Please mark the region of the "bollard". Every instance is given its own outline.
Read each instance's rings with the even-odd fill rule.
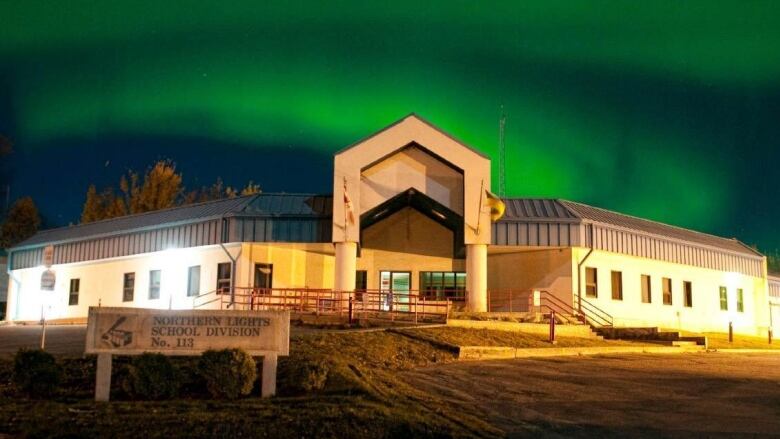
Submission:
[[[773,331],[771,327],[768,330],[768,344],[772,344]]]
[[[556,344],[555,335],[555,311],[551,309],[550,317],[549,336],[549,340],[551,344]]]
[[[730,320],[728,330],[729,338],[728,336],[729,343],[732,343],[733,341],[733,324]]]

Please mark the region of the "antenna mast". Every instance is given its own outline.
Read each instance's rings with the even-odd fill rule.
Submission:
[[[506,196],[506,159],[505,136],[505,130],[506,116],[503,105],[501,105],[501,113],[499,121],[499,184],[498,195],[502,198]]]

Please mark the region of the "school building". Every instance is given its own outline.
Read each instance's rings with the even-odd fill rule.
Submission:
[[[240,308],[285,307],[298,312],[324,313],[349,307],[355,311],[440,313],[460,310],[474,312],[528,312],[538,306],[597,326],[678,328],[695,331],[726,331],[730,323],[738,334],[765,335],[771,325],[780,325],[780,278],[768,276],[765,256],[735,239],[723,238],[560,199],[498,198],[491,193],[491,159],[413,114],[334,154],[332,195],[260,194],[185,206],[41,232],[8,251],[7,321],[35,321],[42,319],[83,320],[90,306],[120,306],[154,308]]]

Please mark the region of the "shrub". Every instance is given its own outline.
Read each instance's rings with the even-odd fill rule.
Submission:
[[[324,358],[308,358],[292,357],[283,359],[279,365],[281,373],[278,383],[281,391],[287,394],[295,395],[321,391],[324,389],[331,371],[331,368]]]
[[[203,353],[198,363],[198,371],[205,381],[209,393],[215,398],[233,399],[247,395],[251,392],[257,376],[256,363],[250,355],[241,349],[225,349],[223,350],[210,350]]]
[[[22,348],[15,354],[12,380],[17,388],[31,397],[44,397],[53,395],[56,391],[61,379],[61,370],[59,366],[52,355],[42,350],[36,349],[26,349]]]
[[[139,356],[134,357],[127,369],[127,376],[124,382],[124,389],[132,398],[155,400],[168,399],[177,396],[181,384],[180,375],[167,356],[156,353],[145,353]]]

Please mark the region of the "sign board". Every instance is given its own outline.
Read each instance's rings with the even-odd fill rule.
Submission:
[[[89,307],[86,347],[86,354],[108,353],[120,355],[136,355],[146,352],[156,352],[171,355],[198,355],[210,349],[240,348],[257,357],[269,353],[285,356],[289,354],[289,311],[185,310],[166,310],[114,307]]]
[[[53,264],[54,256],[54,246],[51,245],[47,246],[43,249],[43,264],[46,268],[50,268]]]
[[[185,310],[166,310],[111,307],[89,307],[85,353],[98,354],[97,363],[95,401],[108,401],[111,384],[112,355],[139,355],[145,352],[154,352],[169,355],[198,355],[209,349],[222,349],[239,348],[247,351],[250,355],[263,357],[261,384],[261,395],[266,398],[275,394],[276,382],[277,357],[289,355],[289,333],[290,311]]]
[[[53,291],[55,288],[56,279],[55,272],[51,270],[45,270],[41,276],[41,280],[40,289],[44,291]]]

